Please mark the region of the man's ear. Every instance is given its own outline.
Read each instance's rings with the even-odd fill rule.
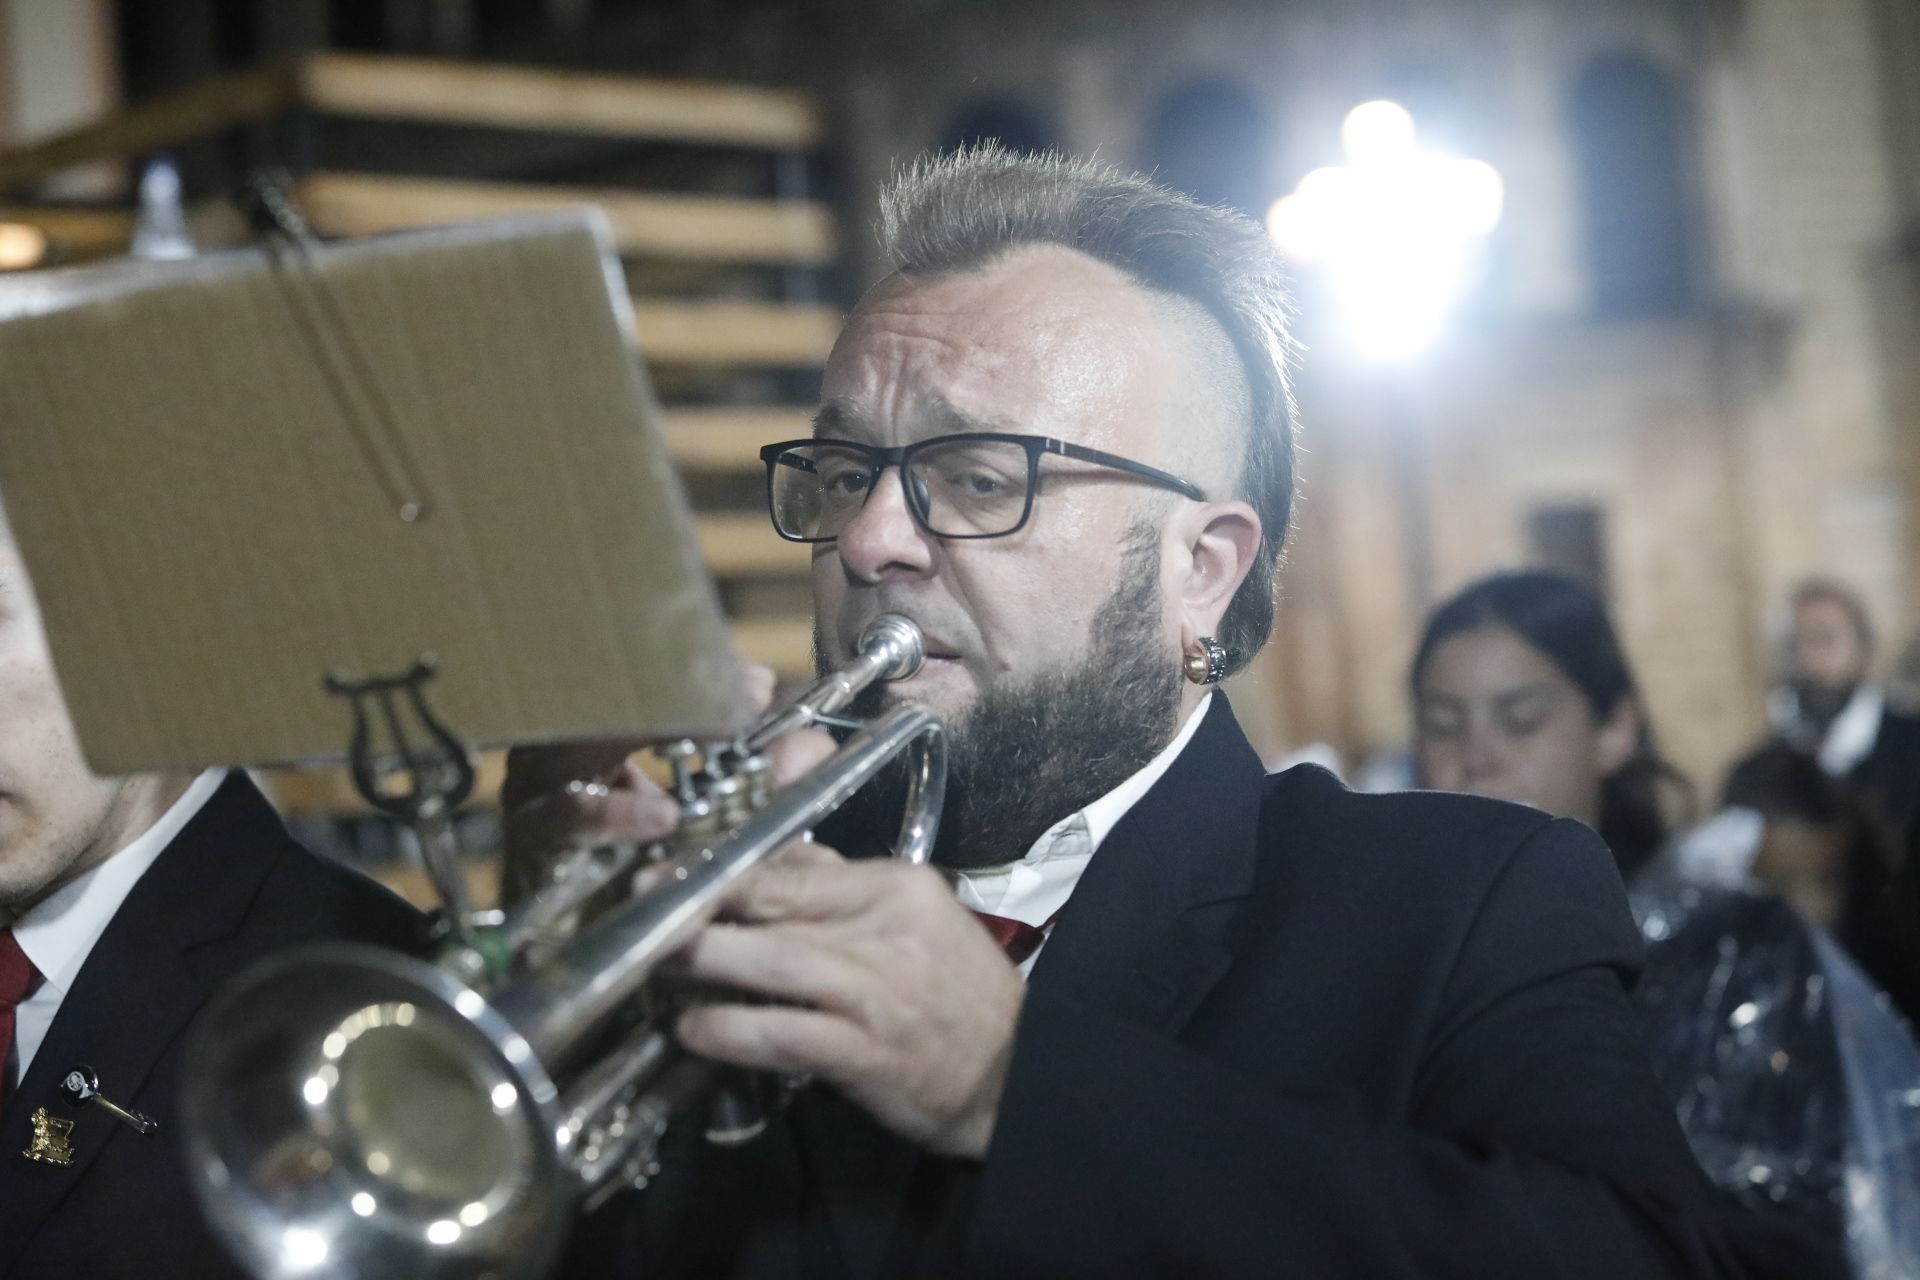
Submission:
[[[1184,553],[1173,592],[1180,617],[1182,647],[1189,646],[1200,637],[1215,635],[1223,614],[1252,567],[1260,546],[1262,530],[1259,516],[1247,502],[1237,501],[1200,504],[1184,513],[1178,527]]]
[[[1644,724],[1644,718],[1637,700],[1631,697],[1623,697],[1600,727],[1597,748],[1597,761],[1601,777],[1609,776],[1631,760],[1639,745]]]

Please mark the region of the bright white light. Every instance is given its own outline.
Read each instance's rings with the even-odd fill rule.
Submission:
[[[512,1109],[518,1097],[518,1090],[512,1083],[502,1082],[494,1085],[490,1096],[493,1107],[499,1113],[504,1113]]]
[[[442,1219],[431,1223],[426,1231],[426,1238],[431,1244],[443,1246],[455,1243],[462,1234],[462,1226],[451,1220]]]
[[[329,1093],[328,1082],[316,1076],[306,1079],[303,1088],[303,1095],[307,1103],[312,1106],[319,1106],[325,1102]]]
[[[294,1271],[310,1270],[326,1262],[329,1252],[328,1240],[317,1231],[309,1228],[296,1227],[287,1229],[283,1237],[283,1259],[285,1267]]]
[[[1504,183],[1498,172],[1488,163],[1473,159],[1455,159],[1440,157],[1431,174],[1437,206],[1435,213],[1437,219],[1464,237],[1482,237],[1491,233],[1500,221],[1504,202]]]
[[[1413,152],[1415,143],[1415,125],[1412,115],[1398,103],[1383,99],[1364,102],[1350,111],[1343,122],[1341,130],[1342,143],[1353,163],[1359,166],[1398,163]]]
[[[357,1215],[363,1217],[370,1217],[375,1212],[377,1205],[375,1198],[369,1193],[362,1191],[354,1194],[350,1202],[353,1212]]]
[[[1399,104],[1380,100],[1361,104],[1348,114],[1341,133],[1350,163],[1316,169],[1269,209],[1266,228],[1275,244],[1293,262],[1321,266],[1357,347],[1376,358],[1402,358],[1416,353],[1439,335],[1455,303],[1471,286],[1482,240],[1499,224],[1505,184],[1488,163],[1419,149],[1412,117]]]
[[[465,1227],[472,1228],[482,1225],[489,1216],[489,1209],[485,1203],[476,1201],[465,1205],[461,1210],[459,1216],[460,1223]]]

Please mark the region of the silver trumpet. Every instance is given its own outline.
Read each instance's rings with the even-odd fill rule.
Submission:
[[[657,1174],[656,1147],[673,1112],[694,1098],[711,1098],[708,1137],[735,1142],[757,1130],[766,1082],[692,1057],[670,1035],[675,996],[650,982],[658,965],[712,918],[732,884],[834,810],[903,751],[909,782],[896,856],[921,863],[930,855],[946,783],[944,727],[932,712],[903,706],[854,728],[832,758],[793,784],[774,790],[765,749],[781,735],[819,723],[849,727],[836,715],[873,681],[909,678],[924,661],[924,637],[909,619],[885,614],[862,634],[857,658],[731,742],[668,746],[684,822],[667,844],[579,850],[565,858],[539,893],[462,931],[435,961],[350,943],[322,944],[281,954],[245,973],[208,1008],[187,1048],[182,1106],[191,1177],[208,1218],[258,1277],[522,1277],[546,1272],[578,1207]],[[643,868],[645,889],[623,892]]]

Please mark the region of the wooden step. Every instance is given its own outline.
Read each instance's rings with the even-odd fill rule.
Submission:
[[[340,116],[490,127],[783,151],[818,147],[825,137],[821,113],[807,94],[785,90],[385,56],[329,53],[290,63],[215,76],[41,141],[0,152],[0,191],[16,190],[80,164],[129,159],[213,138],[234,128],[270,121],[296,109]]]
[[[823,364],[840,330],[841,314],[835,306],[727,301],[717,302],[635,298],[633,303],[638,343],[643,356],[651,362],[701,364],[785,366],[817,366]]]
[[[715,577],[726,578],[761,576],[797,577],[808,573],[811,555],[808,545],[786,541],[778,536],[764,511],[748,512],[707,512],[697,516],[699,541],[709,569]]]
[[[322,113],[783,150],[804,150],[820,145],[824,132],[820,113],[806,94],[785,90],[407,58],[329,53],[308,59],[299,69],[297,97],[301,104]]]
[[[675,462],[686,472],[760,471],[764,468],[758,454],[762,446],[776,442],[809,437],[812,433],[810,410],[785,407],[674,407],[666,411],[662,426]]]
[[[413,227],[438,225],[595,205],[605,211],[622,254],[711,262],[819,266],[831,262],[838,249],[830,212],[820,204],[642,192],[597,188],[426,179],[350,173],[319,173],[300,180],[296,197],[317,231],[328,236],[357,236]]]
[[[73,167],[102,160],[125,160],[208,138],[249,122],[269,119],[292,104],[296,83],[291,67],[273,67],[212,77],[182,90],[166,94],[41,141],[0,152],[0,190],[14,190]]]

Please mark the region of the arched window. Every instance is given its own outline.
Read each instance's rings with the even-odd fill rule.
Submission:
[[[1585,229],[1585,251],[1593,283],[1594,310],[1600,315],[1621,317],[1669,314],[1685,309],[1693,297],[1681,133],[1683,113],[1680,90],[1671,76],[1641,56],[1618,54],[1598,58],[1583,70],[1570,96],[1569,115]]]
[[[1279,170],[1275,135],[1264,112],[1250,94],[1232,82],[1206,79],[1177,87],[1160,101],[1149,120],[1145,148],[1147,165],[1162,182],[1206,202],[1233,207],[1255,218],[1262,218],[1270,202],[1282,193],[1275,177]]]
[[[948,125],[942,140],[944,146],[956,146],[997,139],[1008,150],[1018,152],[1042,152],[1054,144],[1034,112],[1019,102],[1009,99],[992,99],[971,104],[963,108]]]

